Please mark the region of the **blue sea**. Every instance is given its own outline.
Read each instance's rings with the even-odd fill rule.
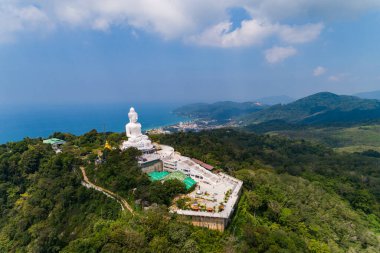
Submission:
[[[45,138],[55,132],[66,132],[80,135],[94,129],[100,131],[125,132],[125,123],[128,123],[128,114],[130,106],[134,106],[139,116],[139,120],[144,130],[177,123],[186,119],[175,115],[171,112],[181,105],[177,104],[159,104],[153,103],[149,104],[132,104],[80,105],[53,106],[41,105],[12,107],[8,106],[0,107],[0,143],[5,143],[11,141],[16,141],[21,140],[25,137],[41,137]]]

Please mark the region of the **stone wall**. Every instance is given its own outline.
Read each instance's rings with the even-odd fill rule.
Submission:
[[[142,172],[147,173],[149,173],[155,171],[163,171],[163,164],[161,160],[157,160],[157,161],[150,162],[142,164],[141,166]]]
[[[195,216],[194,216],[191,216],[191,221],[192,225],[196,226],[205,227],[209,229],[216,230],[223,232],[225,228],[227,225],[228,219],[216,217]]]

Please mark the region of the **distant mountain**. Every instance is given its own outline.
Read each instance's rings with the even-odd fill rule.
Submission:
[[[222,102],[217,102],[212,104],[202,103],[197,103],[183,106],[173,111],[175,114],[187,117],[196,118],[208,119],[212,119],[222,121],[248,114],[259,111],[268,107],[259,103],[255,102],[245,102],[241,103],[228,101],[224,101]]]
[[[271,106],[256,102],[248,102],[240,103],[228,101],[210,104],[202,103],[186,105],[175,110],[174,112],[179,115],[194,118],[210,119],[217,120],[221,122],[231,119],[235,119],[243,121],[248,125],[253,124],[270,122],[269,126],[279,122],[283,125],[288,123],[300,125],[342,125],[362,123],[368,123],[376,121],[380,121],[380,101],[373,99],[363,99],[355,96],[339,95],[327,92],[321,92],[295,101],[287,104],[278,104]],[[267,128],[269,124],[265,124],[260,127]]]
[[[275,105],[260,111],[249,114],[242,117],[242,120],[248,123],[258,123],[275,120],[281,120],[285,122],[310,125],[311,124],[340,124],[366,122],[380,120],[380,101],[377,100],[363,99],[353,96],[339,95],[327,92],[322,92],[298,100],[289,104],[283,105]]]
[[[380,100],[380,90],[376,90],[378,91],[366,92],[364,92],[355,94],[353,95],[361,98],[370,99],[375,99]]]
[[[273,96],[260,98],[256,100],[258,102],[267,105],[285,104],[291,103],[292,102],[296,100],[296,99],[293,98],[288,96],[283,95],[281,96]]]

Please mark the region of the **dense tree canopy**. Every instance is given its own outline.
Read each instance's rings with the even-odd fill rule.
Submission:
[[[270,168],[274,169],[279,173],[287,173],[295,176],[299,176],[323,184],[326,189],[334,191],[349,201],[355,209],[359,209],[367,213],[373,213],[380,217],[378,200],[380,200],[380,159],[375,157],[361,154],[346,154],[336,153],[331,149],[318,144],[312,144],[303,140],[291,140],[281,137],[254,134],[230,129],[219,130],[197,133],[182,133],[160,136],[157,140],[174,146],[184,154],[215,165],[232,173],[240,169],[247,169]]]
[[[217,232],[189,225],[184,218],[168,212],[167,208],[174,196],[185,191],[183,183],[177,181],[153,182],[138,168],[136,158],[140,153],[134,149],[123,151],[116,149],[123,136],[114,133],[99,134],[94,131],[82,136],[58,133],[53,136],[67,140],[60,154],[56,154],[49,145],[43,145],[41,139],[29,139],[19,142],[0,145],[0,252],[380,252],[379,240],[380,226],[378,203],[380,195],[379,180],[379,158],[372,153],[344,154],[336,153],[331,149],[304,141],[292,141],[284,138],[248,133],[230,129],[196,133],[180,133],[172,135],[154,136],[155,140],[171,145],[184,154],[207,162],[244,181],[244,190],[231,224],[224,233]],[[136,198],[159,204],[145,211],[137,208],[134,216],[122,211],[117,202],[101,193],[83,186],[79,166],[84,166],[91,181],[128,199],[132,207]],[[104,150],[104,139],[109,139],[115,150]]]

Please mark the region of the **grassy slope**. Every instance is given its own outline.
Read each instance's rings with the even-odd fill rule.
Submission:
[[[282,167],[312,164],[320,168],[319,160],[332,161],[346,156],[323,157],[332,155],[328,150],[302,143],[227,130],[196,133],[162,136],[163,143],[181,147],[181,151],[188,155],[197,154],[205,156],[207,161],[224,168],[230,165],[242,169],[230,172],[243,180],[245,189],[234,222],[224,234],[195,227],[182,223],[179,217],[169,215],[165,209],[152,210],[133,217],[119,216],[119,205],[100,193],[89,190],[80,185],[80,179],[73,168],[76,164],[75,156],[67,153],[55,155],[49,149],[35,172],[30,171],[30,165],[34,165],[33,151],[44,147],[33,144],[25,145],[25,151],[16,152],[15,146],[3,147],[0,165],[3,183],[10,183],[9,175],[12,170],[20,169],[28,183],[21,183],[27,188],[17,193],[16,199],[6,202],[6,215],[0,218],[0,233],[0,252],[82,252],[180,252],[249,252],[253,249],[257,252],[379,252],[379,238],[377,234],[380,229],[379,219],[373,214],[366,214],[359,208],[355,209],[331,187],[327,187],[329,180],[322,176],[317,180],[275,173],[273,169],[268,169],[269,164],[278,169]],[[132,160],[115,154],[113,164],[111,156],[107,161],[119,169]],[[349,163],[342,160],[342,164],[325,165],[322,169],[345,169]],[[350,185],[342,179],[340,191],[347,191]],[[100,137],[92,133],[92,144]],[[359,164],[355,169],[364,168],[366,164]],[[371,199],[363,203],[375,202]],[[105,211],[115,210],[111,214]],[[17,162],[12,167],[11,161]],[[16,173],[14,179],[20,177]]]
[[[273,120],[283,120],[287,122],[300,123],[309,125],[342,124],[340,123],[351,124],[362,122],[366,122],[378,120],[380,116],[380,102],[376,100],[365,99],[361,99],[357,97],[341,95],[325,92],[321,92],[298,100],[294,102],[284,105],[276,105],[260,111],[245,115],[241,119],[247,123],[260,123]]]
[[[246,247],[253,247],[263,251],[279,252],[280,248],[273,248],[274,244],[267,241],[281,241],[289,251],[301,252],[303,248],[307,251],[314,252],[376,252],[379,248],[379,240],[376,232],[379,228],[379,224],[371,223],[371,216],[367,216],[360,212],[352,210],[347,202],[332,192],[328,192],[318,183],[285,174],[277,174],[267,170],[241,170],[236,172],[236,176],[246,183],[246,189],[239,204],[238,210],[231,227],[237,233],[241,233],[247,245],[241,245],[242,249]]]
[[[260,111],[268,106],[259,105],[253,102],[245,102],[241,103],[237,102],[225,101],[223,102],[217,102],[212,104],[208,104],[202,103],[186,105],[176,109],[174,112],[179,115],[193,118],[212,119],[216,120],[221,121],[227,120],[231,118],[235,118],[239,116],[248,114],[253,112]]]
[[[379,220],[375,214],[363,212],[356,201],[365,197],[368,192],[364,189],[352,188],[353,184],[347,178],[357,173],[368,175],[363,169],[367,166],[363,163],[366,158],[333,154],[327,149],[317,146],[312,146],[301,141],[293,142],[283,139],[260,136],[227,130],[222,130],[195,134],[182,134],[162,136],[160,142],[175,146],[177,150],[186,155],[193,156],[224,168],[229,167],[234,175],[244,181],[244,192],[239,204],[237,213],[229,230],[237,239],[237,252],[249,252],[253,249],[257,252],[379,252],[379,241],[378,232],[380,227]],[[277,174],[284,165],[292,173],[302,176],[291,176],[285,173]],[[294,173],[299,165],[304,171],[303,173]],[[367,199],[362,203],[373,203],[377,201]],[[358,192],[363,192],[361,196],[351,197],[351,192],[354,196]],[[371,174],[371,178],[375,178],[376,174]],[[326,176],[318,175],[319,171]],[[348,168],[350,164],[354,164],[352,168]],[[356,182],[358,178],[350,178]],[[317,173],[308,170],[313,170]]]
[[[328,128],[315,128],[299,129],[295,131],[288,130],[284,131],[278,131],[270,132],[270,134],[278,134],[287,136],[291,138],[298,139],[304,139],[314,141],[321,142],[336,149],[337,151],[346,152],[359,152],[372,149],[380,152],[380,125],[366,125],[364,126],[358,126],[346,128],[326,127]]]

